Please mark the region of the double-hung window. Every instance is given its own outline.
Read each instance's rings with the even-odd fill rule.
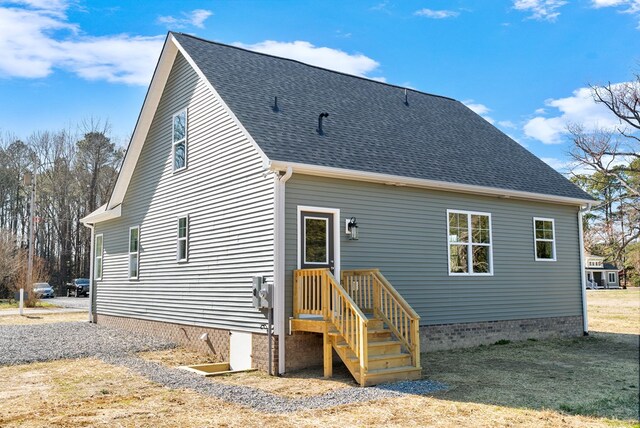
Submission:
[[[189,219],[188,215],[183,217],[179,217],[177,221],[177,262],[184,262],[188,261],[188,246],[189,224]]]
[[[172,141],[173,163],[173,172],[187,168],[187,110],[185,109],[173,115],[172,120]]]
[[[137,279],[139,275],[139,266],[140,230],[139,226],[134,226],[129,229],[129,279]]]
[[[447,210],[448,248],[448,266],[450,275],[493,275],[492,254],[491,218],[490,213],[485,213],[451,210]]]
[[[102,280],[103,260],[103,234],[99,234],[95,236],[94,249],[94,280]]]
[[[555,234],[555,230],[554,219],[548,218],[541,218],[533,217],[534,229],[534,235],[535,257],[535,261],[556,261]]]
[[[617,282],[616,277],[616,273],[614,272],[609,272],[608,275],[608,283],[615,283]]]

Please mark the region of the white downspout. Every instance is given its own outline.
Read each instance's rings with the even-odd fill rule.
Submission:
[[[285,287],[286,280],[285,275],[285,183],[291,176],[293,172],[292,168],[288,166],[284,175],[279,177],[276,175],[275,183],[274,212],[274,260],[275,264],[274,271],[275,297],[274,313],[275,319],[275,332],[278,337],[278,374],[283,374],[285,371]]]
[[[591,205],[587,205],[585,208],[581,208],[578,212],[579,249],[580,257],[581,284],[582,307],[583,325],[583,335],[588,336],[589,334],[587,312],[586,280],[584,249],[583,226],[583,213],[587,212],[591,209]]]
[[[90,255],[90,271],[89,278],[90,282],[89,287],[89,308],[88,321],[91,323],[95,323],[94,313],[95,309],[94,296],[94,255],[95,247],[94,249],[95,235],[95,225],[86,223],[85,226],[90,228],[91,232]]]

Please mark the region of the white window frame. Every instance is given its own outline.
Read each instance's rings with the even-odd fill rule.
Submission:
[[[608,283],[617,283],[617,276],[616,272],[608,272],[607,279],[608,279]],[[611,280],[611,278],[613,275],[613,280]]]
[[[494,272],[493,253],[492,220],[491,213],[483,212],[452,209],[446,209],[446,233],[447,255],[447,264],[449,276],[493,276]],[[468,216],[468,233],[469,241],[466,243],[452,243],[449,241],[450,219],[450,214],[464,214]],[[476,215],[487,216],[489,221],[489,244],[479,243],[472,243],[471,219],[471,215]],[[467,272],[451,272],[451,245],[467,245],[468,263]],[[473,256],[472,245],[489,247],[489,272],[484,273],[480,272],[473,272]]]
[[[141,243],[140,234],[140,227],[138,224],[137,226],[133,226],[129,228],[128,243],[128,262],[127,266],[128,272],[128,278],[131,280],[137,280],[140,275],[139,268],[140,270],[140,241]],[[131,231],[135,229],[137,230],[137,240],[138,240],[136,249],[135,253],[131,251]],[[131,256],[136,254],[136,276],[131,276]]]
[[[99,255],[96,250],[94,256],[94,280],[102,280],[104,266],[103,268],[104,258],[103,259],[104,250],[104,239],[103,234],[96,234],[94,238],[94,251],[98,248],[96,244],[99,237],[101,241],[101,250]],[[100,267],[99,272],[95,269],[98,265],[97,262],[98,258],[100,261]]]
[[[533,217],[533,230],[534,246],[533,246],[535,261],[552,262],[556,262],[557,258],[556,245],[555,222],[553,218]],[[549,221],[552,223],[552,227],[553,239],[549,239],[539,238],[536,237],[536,221]],[[537,241],[546,242],[552,242],[553,258],[539,258],[537,254]]]
[[[178,216],[176,223],[176,259],[178,263],[184,263],[188,262],[189,258],[189,241],[190,223],[190,219],[189,215]],[[179,237],[180,229],[180,220],[186,219],[186,228],[185,237]],[[185,258],[181,259],[180,256],[180,241],[185,241]]]
[[[182,171],[186,169],[188,164],[188,145],[187,141],[188,129],[188,112],[186,107],[177,112],[172,115],[171,124],[172,155],[171,159],[173,172],[176,173]],[[184,128],[184,136],[181,140],[174,141],[175,129],[175,117],[182,114],[183,112],[185,117]],[[176,146],[181,143],[184,143],[185,150],[184,155],[184,166],[180,168],[175,168],[175,160]]]

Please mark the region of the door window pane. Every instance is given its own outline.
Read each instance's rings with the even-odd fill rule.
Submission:
[[[328,263],[328,253],[327,230],[328,220],[326,219],[311,218],[307,217],[304,222],[305,228],[305,263]]]

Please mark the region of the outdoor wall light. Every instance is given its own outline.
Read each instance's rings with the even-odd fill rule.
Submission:
[[[350,241],[351,240],[359,240],[358,225],[355,217],[351,217],[347,222],[346,227],[346,233],[348,236]]]

